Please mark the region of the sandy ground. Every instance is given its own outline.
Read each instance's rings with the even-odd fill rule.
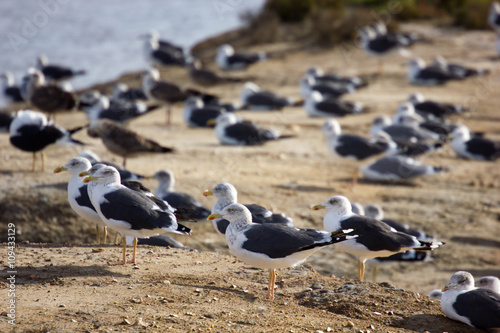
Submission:
[[[476,331],[445,318],[438,304],[422,295],[445,284],[456,270],[466,270],[477,276],[500,275],[500,169],[498,163],[459,160],[449,146],[418,159],[424,162],[449,168],[449,173],[420,179],[410,184],[375,184],[362,181],[354,188],[348,187],[355,163],[335,158],[327,149],[321,133],[322,119],[309,119],[301,107],[289,107],[280,112],[240,112],[243,117],[297,136],[290,139],[269,143],[261,147],[228,147],[219,145],[211,129],[187,129],[182,120],[182,105],[173,108],[173,126],[165,127],[165,108],[131,122],[132,129],[163,144],[177,148],[177,154],[146,156],[129,160],[126,167],[138,173],[151,174],[160,169],[171,169],[177,177],[177,189],[197,196],[210,208],[214,198],[203,198],[200,193],[223,181],[231,182],[238,189],[240,202],[260,204],[292,217],[296,227],[322,228],[323,211],[311,211],[311,206],[322,202],[332,195],[340,194],[363,204],[378,203],[386,210],[386,216],[421,228],[447,244],[433,253],[434,261],[422,263],[394,263],[381,265],[377,283],[357,283],[356,259],[328,248],[310,257],[304,266],[280,270],[276,301],[266,301],[267,272],[249,267],[230,256],[224,238],[216,234],[210,222],[191,224],[193,236],[175,236],[180,242],[199,251],[141,247],[137,266],[108,266],[120,256],[120,246],[102,246],[103,252],[95,251],[93,226],[75,215],[68,204],[65,189],[70,174],[51,174],[52,170],[80,152],[79,147],[52,147],[46,150],[46,171],[31,173],[31,155],[13,148],[6,134],[0,134],[0,241],[6,241],[6,223],[15,223],[17,231],[17,326],[11,327],[6,320],[7,302],[0,303],[0,330],[22,332],[164,331],[168,328],[176,332],[196,331],[301,332],[309,331],[398,332],[459,332]],[[250,76],[262,87],[299,100],[298,80],[310,65],[319,65],[329,72],[368,77],[370,85],[345,99],[364,102],[371,110],[369,114],[339,119],[345,132],[367,135],[371,121],[375,116],[393,113],[398,103],[416,90],[428,98],[471,106],[470,115],[454,119],[492,138],[500,139],[498,63],[495,59],[495,35],[490,32],[467,32],[405,24],[404,29],[417,30],[431,41],[413,46],[410,52],[429,61],[438,53],[450,60],[492,71],[488,76],[431,88],[410,86],[406,79],[406,59],[395,53],[384,58],[384,73],[378,76],[372,75],[378,62],[354,47],[320,51],[295,52],[281,59],[271,59],[235,76]],[[99,140],[90,138],[84,131],[75,135],[104,159],[120,163],[122,159],[107,152]],[[237,101],[241,85],[226,85],[207,89],[229,101]],[[69,113],[57,115],[57,123],[70,128],[86,122],[83,113]],[[182,69],[165,69],[161,77],[194,87]],[[284,50],[290,45],[265,45],[264,50]],[[365,279],[372,281],[373,265],[369,264]],[[138,83],[137,75],[129,75],[127,81]],[[147,180],[144,185],[154,189],[157,183]]]

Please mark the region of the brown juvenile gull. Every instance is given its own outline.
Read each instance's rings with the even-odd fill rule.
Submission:
[[[135,157],[147,153],[166,153],[173,152],[173,148],[165,147],[152,140],[145,138],[137,133],[107,119],[102,119],[90,125],[88,132],[89,136],[94,137],[100,137],[103,143],[109,151],[122,157],[123,157],[122,167],[126,167],[126,159],[130,157]]]

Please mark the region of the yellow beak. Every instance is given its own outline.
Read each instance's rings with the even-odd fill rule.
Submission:
[[[222,217],[224,216],[218,213],[216,213],[209,215],[207,218],[207,220],[212,220],[220,218],[224,218]]]
[[[203,191],[203,196],[208,197],[208,196],[212,196],[213,194],[214,193],[208,190],[207,189],[204,193]]]
[[[448,290],[448,285],[445,285],[442,290],[442,292],[444,292]]]
[[[86,171],[82,171],[84,172],[79,173],[79,177],[82,177],[87,176],[90,174]]]
[[[210,119],[206,121],[206,125],[211,126],[215,126],[217,123],[216,119]]]
[[[97,177],[92,176],[88,176],[84,178],[83,181],[85,183],[89,183],[90,181],[94,181],[98,179]]]
[[[323,205],[319,204],[314,206],[313,205],[312,210],[318,210],[323,209],[326,207]]]
[[[55,173],[59,173],[63,171],[64,171],[68,170],[62,166],[60,167],[55,168],[53,172]]]

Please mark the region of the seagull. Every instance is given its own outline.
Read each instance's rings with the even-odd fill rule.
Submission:
[[[443,293],[441,289],[435,289],[431,291],[426,295],[429,297],[436,300],[441,301],[442,296],[442,292]]]
[[[178,213],[182,213],[182,215],[188,219],[200,220],[205,219],[212,213],[206,208],[194,197],[188,194],[174,190],[175,178],[172,172],[165,170],[160,170],[151,177],[158,181],[158,185],[155,191],[155,195],[163,200],[168,202]]]
[[[144,92],[142,88],[132,88],[128,87],[128,85],[124,83],[116,83],[113,87],[113,99],[124,100],[133,102],[138,100],[142,100],[146,101],[148,98]]]
[[[472,327],[484,329],[495,329],[493,331],[500,329],[500,294],[487,289],[475,288],[473,276],[468,272],[462,271],[458,271],[451,276],[450,283],[443,288],[443,292],[441,300],[441,307],[445,315],[450,319],[462,322]]]
[[[448,170],[443,167],[438,167],[429,165],[425,165],[418,161],[417,161],[410,157],[399,155],[392,155],[383,157],[373,163],[362,166],[360,170],[364,178],[373,181],[390,181],[401,182],[410,181],[418,177],[428,175],[439,174]]]
[[[227,44],[223,44],[218,47],[216,56],[215,61],[218,67],[223,70],[238,70],[245,69],[249,66],[258,62],[266,59],[266,54],[262,52],[254,54],[235,53],[234,49],[231,45]]]
[[[339,100],[335,98],[325,98],[322,94],[317,91],[313,91],[305,98],[304,107],[307,114],[311,117],[343,117],[349,115],[354,115],[363,113],[365,111],[362,104],[359,102],[348,102]]]
[[[402,124],[394,124],[390,118],[386,116],[382,116],[375,118],[372,122],[372,126],[370,131],[372,136],[376,136],[378,133],[383,132],[387,133],[391,138],[393,140],[401,146],[411,143],[432,143],[441,142],[442,138],[438,134],[422,128],[418,127],[418,123],[413,119],[409,118],[405,118],[405,122]]]
[[[216,118],[215,134],[220,143],[224,145],[242,145],[247,146],[258,145],[262,145],[266,142],[295,137],[292,135],[281,135],[278,131],[262,128],[251,122],[242,120],[236,114],[227,112],[220,115]]]
[[[356,90],[355,86],[349,83],[329,82],[317,82],[313,76],[307,75],[300,79],[300,91],[303,98],[307,98],[313,92],[317,92],[321,94],[324,98],[338,98],[345,94],[352,93]]]
[[[69,92],[54,84],[50,84],[46,83],[44,74],[37,70],[33,70],[28,76],[28,80],[26,88],[26,95],[31,104],[42,111],[52,113],[63,110],[72,110],[77,106],[78,102],[76,97],[73,93]]]
[[[214,195],[217,198],[217,202],[212,206],[211,213],[219,213],[226,207],[232,204],[238,203],[237,196],[237,190],[231,183],[219,183],[211,190],[207,190],[202,195],[206,197]],[[274,213],[264,207],[257,204],[243,204],[251,213],[253,223],[274,223],[286,225],[286,226],[293,227],[293,220],[282,213]],[[214,219],[213,224],[216,231],[220,234],[225,234],[230,221],[223,219]]]
[[[159,35],[155,32],[151,32],[141,36],[145,41],[144,46],[144,50],[146,59],[150,64],[152,66],[158,65],[159,66],[184,66],[190,63],[190,58],[186,56],[183,50],[179,47],[165,41],[159,41]]]
[[[470,137],[472,136],[468,128],[464,125],[458,125],[451,134],[451,146],[457,156],[468,159],[488,161],[496,161],[500,156],[500,141],[495,141],[479,136]]]
[[[352,213],[351,204],[347,198],[343,196],[333,196],[322,204],[313,206],[313,210],[327,209],[327,213],[324,217],[323,222],[323,228],[328,231],[332,232],[344,229],[354,229],[358,237],[337,245],[336,248],[341,251],[352,254],[358,258],[358,277],[360,281],[363,281],[365,265],[366,260],[378,257],[386,257],[396,253],[403,252],[411,249],[420,250],[433,250],[444,243],[438,242],[429,242],[419,241],[416,237],[397,231],[381,221],[364,216],[360,216]]]
[[[157,69],[152,68],[145,72],[144,71],[143,84],[142,82],[143,89],[149,99],[159,102],[168,104],[167,117],[167,123],[170,124],[171,113],[170,110],[171,105],[185,100],[194,94],[182,89],[177,85],[173,83],[161,80],[160,79],[160,75]]]
[[[281,97],[272,92],[268,91],[261,91],[260,87],[255,84],[256,83],[248,82],[244,84],[242,89],[240,93],[240,97],[242,105],[241,109],[258,110],[280,110],[286,106],[293,106],[296,104],[286,98]]]
[[[126,167],[126,158],[135,157],[147,153],[169,153],[173,152],[173,148],[165,147],[152,140],[146,138],[112,121],[106,119],[102,119],[94,123],[90,124],[88,131],[88,135],[95,138],[99,137],[107,149],[111,152],[124,158],[123,159],[122,167]]]
[[[495,1],[491,3],[491,5],[488,18],[488,22],[492,28],[498,34],[500,31],[500,3],[496,1]]]
[[[11,124],[15,116],[13,113],[9,113],[4,111],[0,111],[0,133],[8,133],[9,131],[10,124]]]
[[[45,77],[48,81],[58,81],[67,80],[80,75],[86,74],[86,70],[74,70],[70,68],[56,65],[49,64],[47,56],[42,54],[37,57],[37,69],[42,72]]]
[[[413,105],[416,112],[421,115],[427,118],[431,116],[441,119],[449,115],[461,114],[467,111],[466,109],[458,105],[432,101],[430,100],[425,100],[424,96],[420,93],[414,93],[409,96],[408,101]]]
[[[91,202],[87,190],[88,184],[83,182],[83,177],[80,176],[81,173],[90,169],[92,165],[88,159],[81,157],[77,157],[70,160],[64,165],[54,169],[54,173],[59,173],[67,170],[72,176],[68,183],[68,200],[72,209],[80,216],[94,223],[95,224],[97,244],[100,244],[100,226],[104,228],[103,244],[106,244],[107,232],[107,227],[101,219]]]
[[[500,280],[498,277],[494,276],[484,276],[475,280],[475,287],[478,288],[488,289],[497,293],[500,294]]]
[[[207,219],[212,220],[222,218],[227,219],[230,223],[226,231],[226,240],[231,251],[237,258],[250,265],[269,270],[269,283],[266,299],[274,300],[274,292],[276,275],[275,269],[296,266],[305,260],[312,254],[325,246],[345,241],[356,236],[347,234],[352,233],[352,229],[330,232],[311,229],[299,229],[277,224],[260,224],[252,223],[252,217],[250,212],[245,206],[236,203],[226,207],[219,213],[211,214]]]
[[[312,76],[317,83],[329,83],[347,85],[352,85],[355,89],[359,89],[367,86],[367,83],[363,81],[360,77],[355,76],[351,77],[342,76],[337,74],[325,74],[323,70],[319,67],[315,66],[308,69],[306,72],[305,76]]]
[[[367,138],[350,134],[342,134],[340,125],[336,119],[328,119],[323,125],[322,129],[329,149],[337,155],[343,158],[349,158],[358,161],[364,160],[381,154],[392,154],[397,152],[397,145],[385,132],[378,133],[376,138]],[[353,185],[355,184],[358,176],[358,168],[356,168],[353,178]]]
[[[121,124],[125,124],[136,118],[147,114],[158,109],[160,105],[152,105],[148,106],[141,102],[133,102],[119,99],[115,100],[111,103],[109,98],[105,95],[101,95],[92,106],[85,108],[85,112],[89,122],[93,123],[101,119],[107,119]]]
[[[190,78],[196,83],[202,86],[208,87],[212,87],[215,85],[229,83],[238,83],[244,80],[241,78],[228,77],[226,76],[224,77],[219,75],[214,72],[207,69],[204,69],[200,60],[197,59],[190,64],[188,72]]]
[[[409,46],[409,42],[407,38],[404,38],[397,34],[388,34],[386,30],[385,31],[377,30],[369,26],[363,28],[358,30],[361,40],[361,46],[368,55],[376,56],[380,58],[379,63],[378,73],[381,73],[383,68],[383,63],[380,57],[385,56],[385,55],[398,50],[403,47]]]
[[[442,85],[446,83],[451,80],[457,80],[464,79],[455,74],[434,66],[427,66],[424,60],[420,58],[416,58],[411,60],[408,64],[409,68],[407,76],[411,84],[416,85],[429,86]]]
[[[13,74],[9,71],[6,71],[0,75],[0,78],[4,80],[2,90],[3,88],[3,93],[7,100],[8,100],[13,103],[17,103],[25,101],[20,91],[20,87],[15,85],[15,82]]]
[[[132,264],[136,262],[136,256],[137,238],[145,238],[168,232],[183,234],[190,234],[191,230],[183,225],[177,223],[174,213],[166,212],[153,202],[144,194],[139,193],[126,187],[121,184],[118,171],[111,167],[105,166],[97,170],[93,176],[88,176],[83,179],[85,183],[92,181],[97,182],[96,186],[88,188],[90,200],[103,221],[108,227],[117,231],[123,236],[123,260],[119,264],[126,264],[126,236],[134,237],[133,243],[134,247]]]
[[[95,153],[90,150],[86,149],[82,150],[79,156],[87,159],[94,165],[99,163],[104,165],[111,166],[117,169],[120,175],[120,179],[123,181],[130,181],[141,180],[147,177],[143,176],[145,175],[138,174],[130,171],[110,162],[102,161],[100,157]]]
[[[190,96],[184,103],[184,108],[183,115],[184,121],[188,127],[215,127],[217,117],[224,113],[226,111],[223,106],[215,105],[206,105],[201,98],[194,96]]]
[[[448,62],[444,57],[439,55],[434,58],[434,66],[447,72],[459,78],[465,78],[475,76],[480,76],[488,74],[490,70],[479,70],[461,65]]]
[[[84,145],[83,143],[70,137],[75,133],[85,127],[81,126],[74,129],[68,130],[56,125],[52,121],[48,121],[46,116],[40,112],[29,110],[19,110],[12,121],[9,128],[10,136],[10,141],[13,146],[21,150],[33,153],[33,158],[32,171],[35,172],[36,158],[36,152],[41,151],[41,171],[44,171],[45,166],[43,149],[52,144],[67,145]]]

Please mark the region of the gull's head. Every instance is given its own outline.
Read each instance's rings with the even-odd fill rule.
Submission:
[[[333,196],[323,203],[319,205],[316,205],[311,208],[314,210],[327,209],[328,211],[332,211],[340,213],[343,215],[350,214],[352,214],[352,207],[350,202],[346,197],[342,196]]]
[[[99,162],[98,162],[94,164],[87,170],[79,173],[80,178],[81,177],[90,175],[93,176],[94,176],[97,171],[103,167],[107,166],[106,165],[106,164]]]
[[[231,45],[227,44],[222,44],[224,45],[220,45],[217,49],[217,55],[230,56],[234,54],[234,49]]]
[[[436,55],[434,59],[434,65],[439,67],[440,68],[446,68],[448,66],[448,62],[447,61],[443,56],[439,55]]]
[[[322,76],[324,75],[324,71],[319,67],[315,66],[314,67],[310,67],[306,72],[306,76],[310,76],[315,77]]]
[[[235,124],[241,121],[241,118],[235,114],[231,112],[227,112],[220,115],[216,118],[216,125],[219,126],[227,126]]]
[[[359,203],[357,202],[353,202],[355,203],[351,203],[351,209],[354,214],[362,216],[365,215],[365,211],[363,206]]]
[[[48,59],[46,55],[44,54],[40,54],[37,58],[37,68],[41,69],[42,68],[48,65]]]
[[[260,91],[260,89],[258,85],[252,82],[246,82],[243,86],[241,91],[240,94],[240,98],[244,104],[246,102],[247,98],[251,96]]]
[[[207,220],[213,220],[221,218],[227,219],[229,222],[233,223],[239,221],[243,221],[249,223],[253,220],[250,212],[243,204],[234,203],[225,207],[220,213],[215,213],[208,216]]]
[[[364,209],[365,211],[365,215],[374,219],[381,220],[384,218],[384,213],[382,207],[376,204],[368,204],[370,205],[365,205]]]
[[[175,182],[175,178],[172,171],[166,170],[159,170],[161,171],[157,171],[152,177],[161,183],[163,183],[167,185],[167,187],[171,187],[174,183]]]
[[[59,173],[63,171],[67,171],[74,175],[78,175],[80,173],[84,171],[87,171],[92,166],[89,160],[83,157],[77,157],[70,160],[63,166],[58,167],[54,169],[54,173]]]
[[[425,98],[424,97],[420,92],[416,92],[416,93],[411,94],[408,99],[409,102],[413,104],[421,103],[424,102]]]
[[[322,127],[322,130],[325,137],[337,136],[341,134],[341,128],[339,122],[335,119],[330,119],[326,121],[325,122]]]
[[[155,68],[151,67],[143,72],[142,75],[144,80],[149,79],[151,79],[157,81],[160,79],[160,72]]]
[[[90,175],[84,178],[83,182],[88,183],[92,181],[94,181],[100,183],[120,183],[120,177],[119,173],[116,168],[109,166],[103,166],[97,170],[93,175]]]
[[[204,196],[208,196],[215,195],[217,199],[222,199],[234,197],[235,198],[237,197],[237,193],[236,189],[232,184],[228,183],[218,183],[212,190],[208,190],[203,193]]]
[[[96,163],[101,161],[100,157],[95,153],[92,151],[88,149],[82,150],[79,156],[85,158],[91,162],[92,163]]]
[[[415,114],[415,109],[413,105],[409,102],[403,102],[398,105],[397,108],[396,112],[403,115],[411,115]]]
[[[474,289],[474,279],[471,273],[464,271],[458,271],[452,275],[450,279],[450,283],[446,285],[443,289],[443,292],[448,291],[446,290],[465,291]]]
[[[451,134],[451,140],[454,141],[466,141],[470,140],[471,135],[469,130],[465,125],[461,124],[461,125],[456,126],[453,130]]]
[[[475,287],[479,288],[488,289],[493,291],[500,292],[500,280],[498,277],[494,276],[484,276],[475,280]]]
[[[408,62],[408,67],[409,65],[410,69],[421,69],[425,67],[426,65],[425,61],[421,58],[414,58]]]
[[[184,102],[185,107],[187,108],[194,109],[200,109],[204,107],[204,103],[202,99],[200,97],[194,96],[189,96]]]

